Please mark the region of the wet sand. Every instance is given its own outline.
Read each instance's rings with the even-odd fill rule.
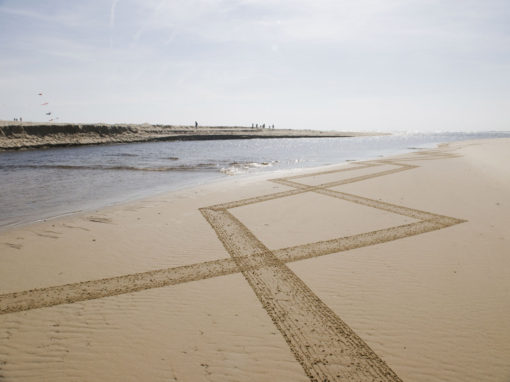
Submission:
[[[288,381],[324,380],[335,381],[506,381],[510,379],[510,256],[510,179],[506,165],[510,158],[510,138],[454,143],[391,158],[319,168],[229,180],[109,208],[51,220],[0,233],[0,380],[126,380],[261,381],[270,379]]]

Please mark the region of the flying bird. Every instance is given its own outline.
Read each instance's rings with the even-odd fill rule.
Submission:
[[[44,94],[42,93],[38,93],[39,96],[42,96]]]
[[[49,113],[46,113],[46,115],[51,115],[51,112],[47,112]]]

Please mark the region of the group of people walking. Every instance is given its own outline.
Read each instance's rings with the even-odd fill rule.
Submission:
[[[262,129],[266,128],[266,124],[253,124],[253,122],[251,126],[252,130],[254,128],[262,128]],[[268,125],[267,128],[272,129],[274,129],[274,124],[270,125]]]

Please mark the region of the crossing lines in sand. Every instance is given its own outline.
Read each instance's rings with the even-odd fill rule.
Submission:
[[[326,171],[275,179],[271,181],[291,188],[289,190],[201,208],[201,212],[213,229],[231,257],[212,261],[103,279],[30,290],[0,295],[0,314],[11,313],[27,310],[112,296],[226,275],[241,272],[289,346],[295,357],[312,381],[334,381],[338,380],[361,381],[371,380],[384,381],[401,381],[388,365],[328,307],[287,267],[286,263],[378,244],[437,230],[464,222],[459,219],[418,210],[331,189],[342,185],[394,174],[420,167],[405,161],[428,160],[450,158],[457,155],[439,151],[426,151],[418,155],[392,160],[380,160],[361,163],[354,167]],[[286,197],[311,192],[416,219],[416,222],[359,234],[274,250],[269,250],[246,226],[230,213],[229,209]],[[390,165],[394,168],[316,185],[299,183],[299,179],[308,177],[353,172]]]

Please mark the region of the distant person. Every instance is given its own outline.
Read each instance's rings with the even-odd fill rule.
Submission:
[[[272,126],[272,129],[274,129],[274,123]]]
[[[21,118],[20,116],[19,121],[22,122],[22,117]]]
[[[198,128],[198,123],[199,122],[195,121],[195,128]]]
[[[14,118],[14,121],[17,121],[17,118]]]

